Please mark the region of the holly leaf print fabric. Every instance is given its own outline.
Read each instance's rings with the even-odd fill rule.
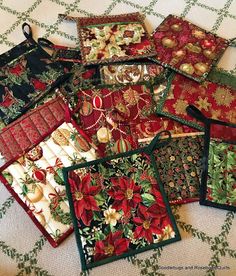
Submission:
[[[172,137],[172,139],[169,144],[159,149],[154,151],[154,155],[156,159],[157,168],[164,187],[166,193],[170,203],[173,204],[181,204],[200,200],[199,199],[200,195],[199,189],[200,190],[202,160],[203,154],[204,136],[197,134],[186,134],[186,136],[178,137],[178,135]]]
[[[156,172],[149,155],[142,153],[140,149],[135,152],[125,154],[115,157],[107,158],[84,164],[74,166],[64,169],[64,175],[67,182],[67,190],[70,202],[78,244],[82,262],[82,269],[86,270],[99,265],[124,257],[142,252],[146,250],[164,245],[179,240],[179,235],[169,207],[167,202],[163,195],[163,191],[159,182],[156,177]]]
[[[228,45],[227,40],[219,37],[181,18],[174,15],[168,15],[165,19],[152,34],[157,54],[155,58],[157,62],[199,82],[205,80],[213,65],[215,65],[223,54]]]
[[[87,65],[90,64],[106,63],[110,62],[130,60],[140,58],[154,56],[156,53],[153,43],[150,38],[144,24],[141,14],[137,13],[130,13],[130,14],[106,16],[97,16],[93,18],[73,18],[77,23],[81,48],[82,62]]]
[[[186,108],[189,104],[194,105],[208,117],[219,120],[231,123],[236,123],[236,119],[234,109],[236,105],[236,91],[228,85],[222,85],[212,82],[206,81],[201,84],[187,78],[178,74],[172,73],[168,78],[166,89],[159,91],[159,87],[154,88],[154,95],[156,99],[156,110],[157,114],[163,115],[192,127],[202,130],[202,124],[198,122],[186,113]]]
[[[226,205],[230,206],[234,206],[236,211],[236,145],[222,142],[216,139],[211,139],[209,148],[208,169],[207,191],[206,200],[212,202]]]
[[[51,90],[68,77],[65,73],[62,65],[58,62],[52,60],[50,56],[37,45],[36,42],[30,40],[26,40],[0,56],[1,73],[0,74],[0,116],[4,123],[7,124],[11,122],[28,110],[31,106],[41,99]]]

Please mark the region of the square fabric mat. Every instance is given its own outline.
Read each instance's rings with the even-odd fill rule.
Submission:
[[[28,39],[13,48],[0,56],[1,73],[0,82],[0,115],[5,124],[10,123],[25,112],[37,102],[41,99],[51,90],[65,79],[66,74],[62,65],[58,61],[53,61],[49,54],[37,45],[35,41]]]
[[[203,133],[186,133],[184,134],[173,134],[170,142],[166,145],[154,151],[154,155],[156,160],[156,165],[168,199],[171,204],[181,204],[199,201],[200,195],[200,188],[202,165],[204,139]],[[144,145],[144,140],[141,144],[139,145]]]
[[[190,104],[194,105],[200,109],[206,116],[216,119],[232,123],[236,123],[236,116],[235,112],[236,100],[236,90],[230,87],[230,81],[235,82],[236,77],[231,75],[227,81],[228,85],[222,85],[209,81],[205,81],[201,84],[187,78],[177,73],[173,73],[168,77],[168,81],[165,90],[159,90],[159,87],[154,88],[154,94],[156,102],[156,110],[157,114],[163,115],[178,121],[189,126],[202,130],[202,124],[187,114],[186,107]]]
[[[104,84],[108,85],[121,84],[126,85],[132,83],[139,83],[153,80],[155,83],[155,79],[160,78],[164,75],[164,67],[161,66],[155,63],[147,62],[136,62],[132,64],[126,63],[128,64],[113,64],[100,66],[100,72],[103,85]]]
[[[156,60],[163,65],[168,67],[180,73],[197,81],[203,81],[206,77],[211,69],[212,66],[216,64],[228,46],[227,40],[219,37],[199,27],[180,17],[169,15],[157,28],[153,33],[153,38],[157,53]]]
[[[32,219],[36,225],[54,247],[56,246],[72,232],[72,224],[65,190],[65,186],[62,174],[62,167],[71,165],[86,160],[93,160],[96,158],[94,150],[84,138],[80,135],[75,122],[69,123],[65,123],[65,103],[59,98],[40,106],[11,124],[4,130],[0,134],[0,146],[2,166],[3,171],[0,179],[6,186],[10,192]]]
[[[155,137],[149,147],[141,149],[121,155],[98,160],[78,165],[63,169],[64,176],[67,184],[67,191],[70,204],[77,242],[81,258],[82,268],[84,270],[139,253],[171,243],[180,239],[178,231],[162,186],[159,179],[155,164],[155,160],[152,154],[153,148],[158,145],[157,137]]]
[[[203,171],[201,185],[201,191],[200,204],[228,210],[236,211],[236,140],[236,124],[229,124],[219,121],[205,121],[206,129],[205,135]]]
[[[112,62],[129,60],[154,56],[156,53],[153,43],[151,40],[144,24],[142,15],[138,13],[130,13],[132,14],[127,14],[107,16],[99,16],[92,18],[77,18],[78,32],[81,48],[82,62],[85,64],[105,63]]]

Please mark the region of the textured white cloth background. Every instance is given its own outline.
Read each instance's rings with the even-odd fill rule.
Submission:
[[[61,22],[57,17],[58,13],[64,13],[81,16],[92,16],[96,14],[117,14],[138,11],[142,12],[147,16],[145,21],[150,32],[159,25],[166,15],[170,14],[183,15],[192,22],[200,26],[213,31],[226,38],[236,37],[236,0],[134,0],[128,1],[122,0],[22,0],[0,0],[0,53],[4,52],[25,39],[21,31],[22,22],[27,21],[32,26],[35,38],[42,36],[49,38],[55,43],[73,46],[77,43],[76,24]],[[231,212],[200,206],[196,202],[178,208],[174,211],[177,217],[179,230],[181,231],[182,241],[167,246],[156,251],[150,251],[137,255],[132,261],[124,260],[118,261],[93,269],[90,274],[96,276],[101,275],[105,276],[164,275],[183,276],[196,275],[224,275],[231,276],[236,275],[236,222],[235,215]],[[67,276],[79,275],[81,271],[78,252],[73,234],[55,250],[41,236],[40,232],[22,209],[11,197],[4,187],[0,182],[0,276],[23,275],[44,275]],[[229,48],[218,65],[236,75],[236,48]],[[220,266],[215,270],[207,269],[211,265]]]

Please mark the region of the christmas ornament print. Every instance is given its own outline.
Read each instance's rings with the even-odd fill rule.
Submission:
[[[65,120],[65,107],[59,98],[48,102],[42,106],[40,106],[28,114],[22,117],[4,129],[0,134],[0,149],[7,158],[7,163],[5,167],[1,167],[2,173],[0,176],[1,181],[8,189],[27,212],[33,219],[36,224],[52,245],[55,247],[72,232],[72,226],[68,203],[66,195],[62,167],[88,160],[94,160],[96,157],[94,148],[83,138],[79,132],[80,130],[74,122],[70,123],[63,123],[62,120]],[[27,124],[27,134],[18,131],[20,124],[22,127]],[[9,140],[8,147],[2,145],[3,138]],[[8,154],[10,149],[11,155]],[[40,139],[39,133],[42,135]],[[37,119],[37,124],[34,120]],[[43,111],[47,109],[46,113]]]
[[[153,33],[152,37],[153,37],[157,53],[156,57],[151,59],[166,67],[170,68],[182,74],[199,82],[205,80],[212,66],[216,64],[228,46],[228,40],[219,37],[212,33],[206,31],[182,18],[174,15],[168,15]]]

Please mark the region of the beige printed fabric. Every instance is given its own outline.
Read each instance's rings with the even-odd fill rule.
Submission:
[[[142,12],[145,16],[145,21],[149,34],[159,25],[168,14],[172,14],[184,16],[190,21],[227,39],[236,37],[236,0],[101,0],[0,0],[0,20],[1,24],[0,37],[0,54],[24,40],[21,28],[22,23],[26,21],[32,26],[33,32],[35,38],[43,36],[58,44],[69,46],[78,46],[77,31],[76,24],[72,22],[66,22],[59,18],[57,14],[66,14],[74,16],[90,16],[106,14],[111,15],[130,12]],[[157,250],[153,250],[142,253],[131,258],[118,261],[92,269],[89,275],[98,276],[120,275],[134,276],[138,275],[195,276],[211,275],[222,276],[231,276],[236,275],[236,220],[235,213],[208,207],[200,206],[197,202],[175,207],[172,207],[182,239],[181,241],[166,246]],[[46,240],[25,212],[7,191],[4,185],[0,184],[0,276],[29,275],[36,275],[71,276],[80,275],[81,271],[80,260],[75,240],[74,234],[70,235],[58,248],[54,249]],[[230,47],[226,51],[218,66],[232,74],[236,74],[236,48]]]

